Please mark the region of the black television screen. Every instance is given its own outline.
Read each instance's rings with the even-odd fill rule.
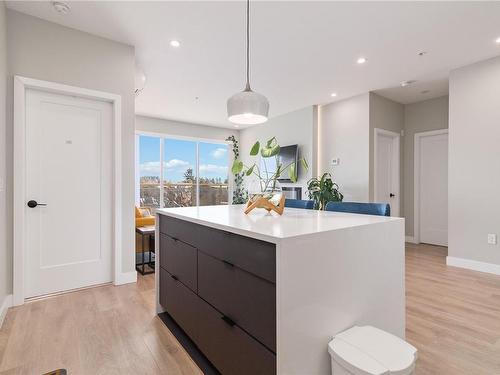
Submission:
[[[289,165],[290,163],[295,162],[297,167],[298,157],[298,145],[291,145],[287,146],[282,146],[278,155],[278,160],[280,164],[284,167]],[[276,159],[273,157],[270,158],[266,158],[265,161],[267,168],[267,170],[270,177],[276,170]],[[281,182],[291,182],[287,169],[282,172],[281,176],[278,180]],[[264,164],[264,158],[262,158],[261,161],[262,166],[261,170],[265,171]],[[297,170],[297,177],[298,175],[298,168]]]

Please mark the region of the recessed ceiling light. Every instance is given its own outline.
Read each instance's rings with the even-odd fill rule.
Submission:
[[[401,87],[405,87],[412,84],[416,82],[416,80],[405,80],[407,81],[403,81],[400,83]]]
[[[176,48],[180,46],[180,42],[177,40],[171,40],[170,42],[170,46],[174,47]]]
[[[494,41],[498,44],[500,44],[500,37],[499,37]]]
[[[367,59],[364,57],[360,57],[357,59],[357,63],[359,64],[363,64],[367,62]]]
[[[330,97],[331,96],[332,97],[336,97],[337,95],[337,93],[331,93]]]
[[[65,14],[69,13],[70,9],[70,8],[67,4],[63,2],[58,2],[56,1],[52,3],[52,4],[54,8],[58,13]]]

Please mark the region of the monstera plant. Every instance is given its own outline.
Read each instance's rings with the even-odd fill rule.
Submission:
[[[282,194],[278,179],[286,172],[293,183],[297,181],[297,166],[295,162],[291,162],[284,166],[279,157],[280,147],[276,138],[277,137],[273,137],[262,145],[259,141],[255,142],[250,151],[250,156],[255,157],[260,156],[261,160],[260,166],[256,161],[250,165],[246,165],[240,160],[235,160],[232,166],[232,173],[236,175],[242,173],[247,177],[254,177],[253,185],[249,186],[250,201],[260,198],[264,198],[268,200],[273,204],[277,206],[281,199]],[[307,161],[301,157],[300,162],[305,169],[308,169]]]
[[[328,202],[341,202],[343,199],[343,194],[339,190],[339,186],[335,183],[332,180],[330,173],[324,173],[320,179],[314,177],[308,181],[308,195],[310,200],[311,198],[314,202],[314,209],[320,210],[324,210]]]

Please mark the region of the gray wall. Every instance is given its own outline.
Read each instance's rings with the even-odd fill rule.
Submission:
[[[18,75],[122,95],[122,163],[124,167],[122,174],[123,197],[122,204],[123,255],[122,272],[134,271],[135,240],[134,235],[134,168],[128,166],[134,166],[134,130],[135,114],[134,79],[135,63],[134,48],[129,46],[65,27],[23,14],[8,10],[7,17],[8,69],[9,73],[8,82],[7,135],[7,181],[12,182],[12,148],[13,137],[12,122],[13,102],[12,104],[13,76]],[[12,218],[12,183],[7,184],[7,216]],[[8,237],[8,249],[12,249],[12,222],[9,220]]]
[[[3,1],[0,1],[0,305],[1,307],[6,296],[11,293],[12,286],[11,277],[12,261],[11,254],[7,252],[6,230],[6,194],[5,190],[6,180],[6,175],[5,171],[6,165],[5,161],[7,156],[5,139],[6,131],[6,78],[7,74],[6,61],[6,11]]]
[[[448,128],[448,96],[441,97],[407,105],[404,106],[405,118],[404,130],[405,134],[403,138],[404,142],[403,150],[404,154],[404,160],[403,173],[404,179],[403,183],[404,191],[404,212],[406,227],[406,236],[414,236],[414,133]]]
[[[315,131],[315,106],[308,107],[279,116],[270,119],[264,124],[247,128],[240,131],[240,155],[245,164],[249,165],[258,159],[249,156],[250,149],[256,141],[264,142],[275,136],[281,146],[299,144],[300,157],[304,157],[311,165],[316,158],[315,141],[313,136]],[[306,193],[307,181],[311,178],[313,171],[313,166],[306,171],[299,164],[299,178],[297,182],[302,188],[303,198],[306,198]],[[282,186],[292,186],[295,184],[286,183],[282,183]],[[246,178],[247,182],[250,178]]]
[[[225,128],[188,123],[170,120],[149,117],[138,115],[136,119],[135,127],[136,131],[164,134],[172,136],[188,137],[193,138],[198,138],[224,141],[229,136],[234,134],[237,139],[239,134],[238,129]]]
[[[346,201],[354,201],[369,202],[369,163],[370,137],[369,94],[367,93],[350,98],[321,106],[319,112],[319,143],[318,147],[319,163],[319,174],[330,171],[334,181],[338,183]],[[332,166],[333,158],[340,158],[340,165]]]
[[[449,160],[449,256],[491,263],[500,265],[500,245],[487,245],[487,233],[500,233],[500,57],[498,57],[452,71],[450,78]]]
[[[369,105],[370,141],[370,174],[369,178],[370,190],[370,201],[374,201],[374,129],[377,128],[395,132],[400,134],[404,127],[404,106],[401,104],[380,96],[374,93],[370,93]],[[403,175],[403,139],[400,139],[400,216],[403,216],[404,211],[403,184],[404,186]]]

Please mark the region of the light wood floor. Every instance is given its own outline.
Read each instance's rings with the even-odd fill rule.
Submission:
[[[34,302],[10,310],[0,333],[0,375],[37,375],[61,367],[69,370],[69,375],[184,374],[201,374],[196,366],[168,330],[154,314],[154,276],[139,277],[138,283],[116,287],[107,286],[80,291]],[[407,245],[406,259],[407,313],[407,340],[420,349],[416,375],[500,375],[500,277],[445,266],[446,248],[424,245]]]

